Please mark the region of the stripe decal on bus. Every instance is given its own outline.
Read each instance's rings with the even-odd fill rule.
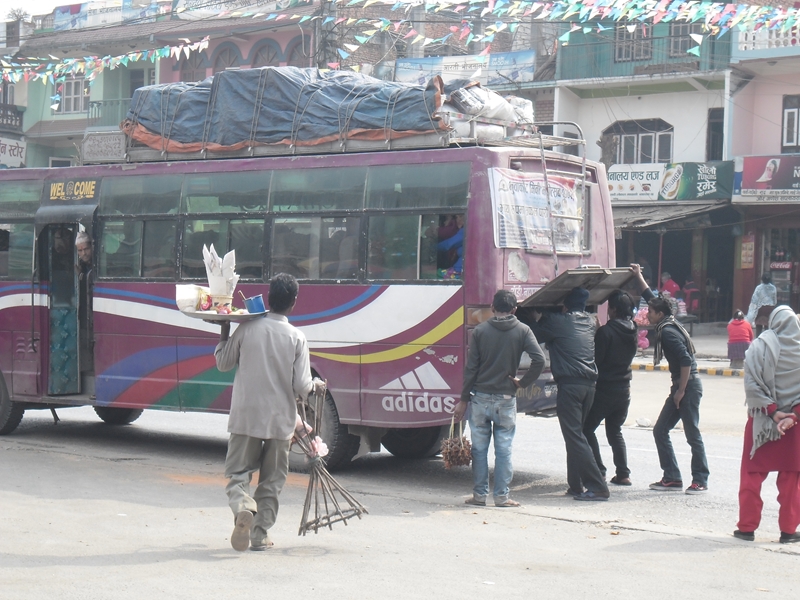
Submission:
[[[317,357],[343,363],[358,364],[373,364],[393,361],[408,357],[420,351],[422,347],[426,347],[436,343],[464,324],[464,307],[459,307],[454,313],[430,331],[409,343],[387,350],[361,355],[349,355],[311,351],[310,354]]]
[[[336,307],[323,311],[306,315],[293,315],[289,316],[289,320],[292,324],[313,320],[320,319],[343,313],[356,306],[362,303],[380,291],[385,286],[373,285],[359,296],[351,301]],[[304,291],[308,289],[307,287]]]

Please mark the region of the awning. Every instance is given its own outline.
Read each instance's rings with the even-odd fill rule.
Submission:
[[[710,211],[720,208],[728,204],[727,200],[721,201],[673,204],[667,205],[658,203],[630,205],[611,205],[615,228],[626,229],[638,229],[666,223],[667,228],[689,228],[690,222],[686,222],[690,219],[696,220],[707,217]],[[695,226],[709,225],[710,223],[697,222]]]
[[[612,268],[606,269],[595,267],[567,270],[520,303],[522,307],[551,307],[561,305],[572,289],[576,287],[583,287],[589,291],[588,305],[599,305],[605,302],[613,291],[624,287],[636,277],[629,268]]]
[[[67,205],[60,205],[42,206],[37,210],[34,218],[35,222],[36,236],[48,225],[55,224],[63,224],[80,223],[84,225],[87,229],[91,229],[94,212],[97,208],[96,204],[87,205],[83,204],[71,204]]]

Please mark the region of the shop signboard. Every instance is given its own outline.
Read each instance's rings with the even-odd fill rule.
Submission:
[[[655,164],[615,164],[610,167],[607,174],[609,191],[613,202],[618,201],[624,202],[631,201],[657,201],[661,181],[665,175],[666,164],[657,163]]]
[[[21,167],[25,166],[27,143],[23,141],[0,137],[0,168],[15,167]]]
[[[659,164],[620,164],[611,166],[608,173],[609,189],[612,200],[617,202],[636,201],[663,202],[731,199],[734,172],[732,160],[703,163],[690,162]]]
[[[753,204],[782,203],[793,203],[800,202],[800,155],[778,155],[776,156],[749,156],[737,160],[736,171],[736,181],[734,187],[733,203]]]

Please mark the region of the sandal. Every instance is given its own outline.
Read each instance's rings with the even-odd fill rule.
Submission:
[[[503,502],[498,504],[496,502],[495,507],[520,507],[521,505],[520,503],[511,499],[507,499]]]
[[[487,505],[486,504],[485,500],[481,501],[473,497],[470,497],[463,502],[468,505],[469,505],[485,507]]]
[[[629,477],[623,477],[615,476],[611,478],[610,483],[615,485],[626,486],[631,486],[632,483]]]

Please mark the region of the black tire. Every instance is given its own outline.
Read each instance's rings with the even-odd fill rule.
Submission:
[[[441,442],[449,431],[449,426],[436,426],[420,428],[390,429],[381,440],[382,445],[393,455],[400,458],[415,459],[428,458],[434,456],[440,452]]]
[[[126,425],[131,423],[140,417],[143,412],[142,409],[103,407],[95,406],[94,409],[97,415],[108,425]]]
[[[323,410],[320,436],[328,447],[328,455],[324,458],[328,471],[339,470],[347,466],[359,451],[360,437],[349,434],[347,426],[340,423],[333,396],[328,391],[323,402]],[[305,455],[297,445],[293,445],[290,455],[290,470],[296,472],[308,472],[308,466]],[[306,404],[307,421],[313,423],[314,415]]]
[[[7,435],[13,432],[19,425],[22,420],[24,413],[23,405],[11,401],[4,382],[0,378],[0,435]]]

